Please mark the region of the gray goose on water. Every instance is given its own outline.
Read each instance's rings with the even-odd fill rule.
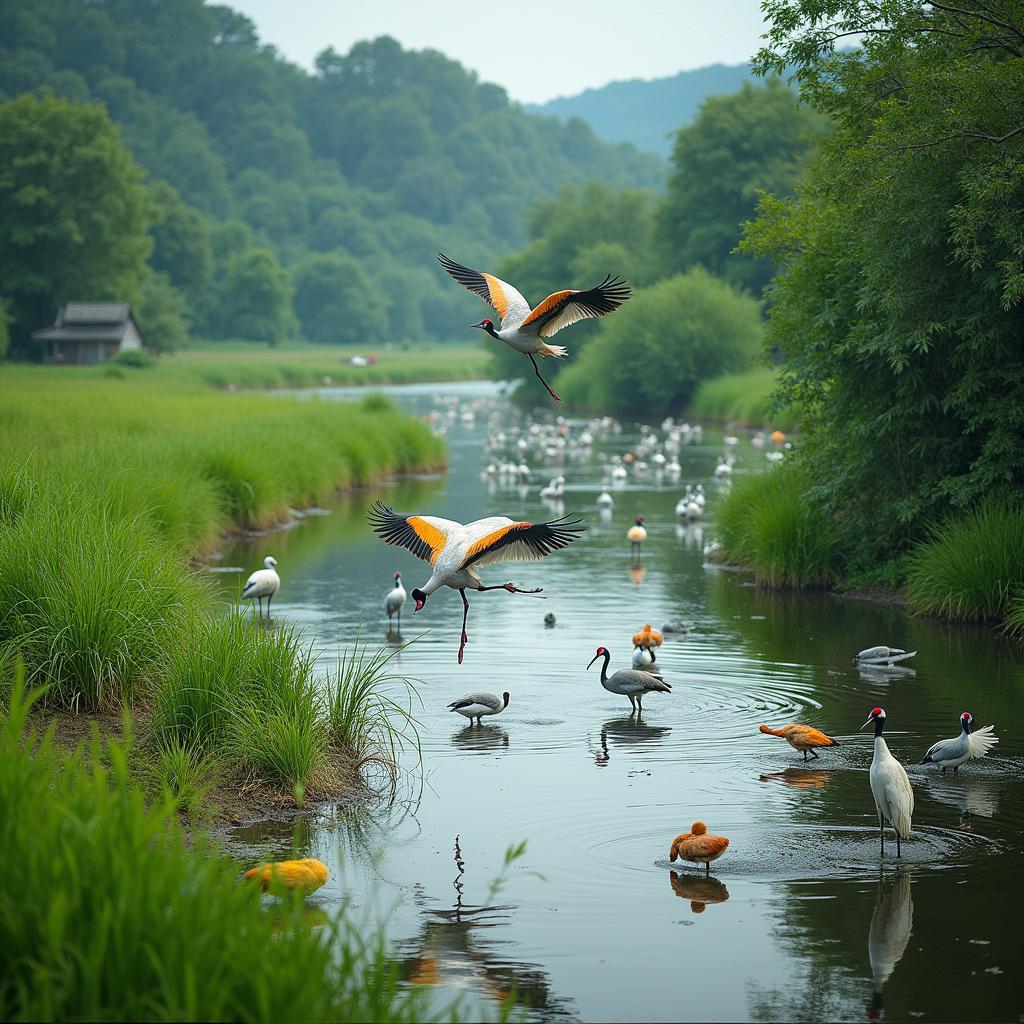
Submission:
[[[619,670],[609,677],[607,673],[610,656],[608,649],[602,646],[597,648],[595,656],[588,665],[588,670],[598,658],[604,657],[601,673],[601,684],[607,691],[628,697],[634,711],[642,711],[642,696],[649,692],[658,692],[671,693],[671,687],[659,673],[651,671]]]
[[[477,692],[468,694],[449,704],[448,709],[469,718],[471,725],[474,717],[478,725],[482,725],[481,717],[499,714],[509,705],[510,693],[506,690],[501,696],[488,692]]]

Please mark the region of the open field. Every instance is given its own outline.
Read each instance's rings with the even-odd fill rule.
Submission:
[[[293,343],[273,348],[252,343],[227,341],[223,342],[199,342],[187,349],[160,357],[158,370],[168,375],[172,373],[184,379],[197,379],[214,387],[250,389],[321,386],[327,383],[342,386],[401,384],[429,381],[476,379],[485,377],[490,355],[484,346],[465,342],[442,345],[430,343],[412,349],[395,346],[330,346]],[[348,363],[353,356],[367,357],[372,353],[375,358],[375,365],[358,366]]]

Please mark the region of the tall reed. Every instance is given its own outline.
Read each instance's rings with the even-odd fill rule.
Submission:
[[[930,537],[912,550],[908,558],[907,597],[911,609],[953,620],[1000,620],[1012,612],[1011,629],[1015,629],[1020,606],[1020,596],[1024,591],[1024,508],[1003,503],[989,503],[965,514],[953,516],[932,529]]]
[[[424,996],[401,986],[381,933],[339,911],[318,934],[308,926],[302,900],[288,901],[275,919],[261,911],[258,889],[241,883],[238,867],[214,853],[200,839],[186,850],[171,801],[149,805],[143,792],[131,781],[122,745],[98,741],[67,756],[27,727],[28,712],[38,693],[26,694],[23,671],[15,677],[0,725],[0,855],[5,877],[0,892],[0,1012],[2,1019],[315,1021],[338,1020],[412,1021],[426,1018]]]

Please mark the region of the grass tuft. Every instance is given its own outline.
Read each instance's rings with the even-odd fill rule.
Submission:
[[[784,464],[760,475],[738,479],[718,507],[716,527],[724,558],[752,569],[759,585],[779,589],[804,589],[830,586],[840,577],[841,559],[834,532],[827,518],[807,500],[805,476],[796,465]]]
[[[1006,617],[1009,631],[1018,632],[1024,624],[1022,620],[1024,585],[1024,509],[1001,503],[990,503],[964,515],[950,518],[932,530],[929,539],[917,545],[908,556],[907,600],[913,610],[952,620],[997,621]]]

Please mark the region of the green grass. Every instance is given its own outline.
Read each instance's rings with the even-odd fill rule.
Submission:
[[[759,585],[782,589],[802,589],[830,586],[840,577],[841,559],[834,532],[826,517],[815,509],[806,498],[807,485],[802,472],[791,464],[785,464],[758,475],[736,479],[730,492],[718,506],[715,532],[721,544],[724,560],[751,568]]]
[[[770,427],[791,430],[796,424],[796,415],[792,409],[784,409],[773,415],[769,414],[771,396],[777,380],[777,372],[770,367],[758,367],[742,373],[728,374],[705,381],[700,385],[693,399],[689,411],[692,415],[712,419],[755,427]]]
[[[186,849],[172,800],[149,804],[145,793],[131,780],[124,747],[113,741],[66,755],[56,750],[49,734],[41,737],[26,726],[32,697],[25,694],[22,674],[7,686],[11,697],[0,713],[0,857],[5,874],[0,903],[0,1018],[39,1020],[234,1020],[247,1022],[345,1020],[412,1021],[426,1018],[424,996],[401,985],[378,931],[352,919],[344,908],[316,932],[306,923],[308,908],[297,898],[286,901],[273,917],[263,912],[258,889],[240,882],[238,866],[215,854],[200,839]]]
[[[161,357],[158,372],[222,389],[256,389],[323,386],[328,381],[334,386],[375,386],[451,380],[482,379],[487,375],[489,355],[485,346],[464,343],[434,344],[412,347],[390,346],[369,348],[296,344],[273,348],[242,342],[200,342],[185,350]],[[347,361],[354,355],[367,356],[372,350],[377,360],[374,366],[351,366]]]
[[[932,529],[929,539],[917,545],[908,556],[907,600],[913,610],[953,620],[998,621],[1006,617],[1008,629],[1017,632],[1024,626],[1024,519],[1024,509],[993,502],[967,514],[952,517]]]

